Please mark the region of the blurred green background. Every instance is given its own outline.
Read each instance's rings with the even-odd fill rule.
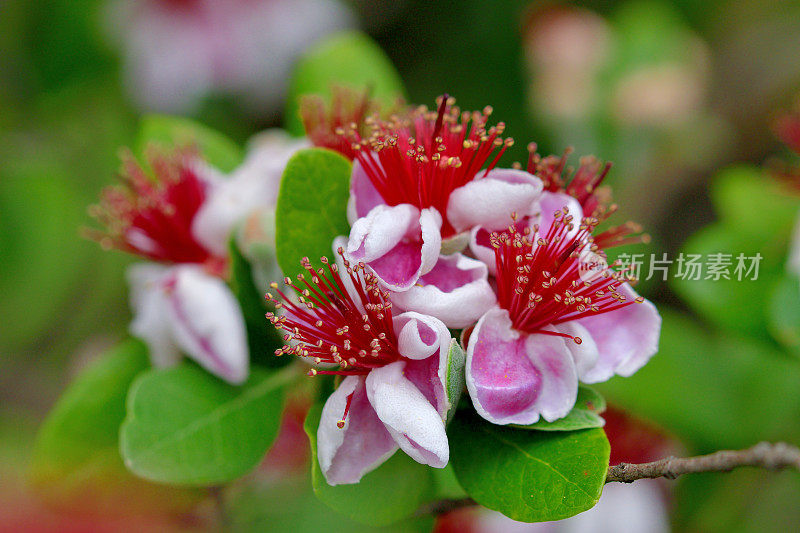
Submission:
[[[681,440],[687,453],[746,446],[764,439],[800,440],[800,292],[796,278],[784,273],[789,237],[800,201],[761,168],[766,159],[787,154],[769,129],[777,114],[791,107],[800,90],[800,3],[788,0],[593,1],[566,3],[472,0],[459,2],[389,1],[311,2],[308,12],[298,12],[287,2],[273,2],[275,42],[250,52],[263,59],[263,79],[236,85],[206,83],[191,101],[167,107],[143,83],[131,83],[148,47],[136,47],[126,3],[91,0],[0,0],[0,377],[0,497],[14,493],[15,513],[44,513],[34,495],[20,489],[35,429],[77,371],[124,336],[129,318],[124,270],[130,259],[80,237],[80,228],[90,223],[86,209],[115,178],[120,147],[134,144],[140,116],[152,111],[181,113],[219,130],[242,144],[254,133],[292,120],[282,115],[286,80],[296,56],[328,31],[359,28],[373,38],[397,66],[411,102],[429,104],[446,91],[466,110],[490,105],[516,142],[505,162],[525,161],[527,144],[535,140],[541,153],[560,153],[568,146],[616,163],[610,176],[623,216],[644,223],[654,242],[625,252],[676,256],[682,251],[763,254],[759,282],[729,282],[642,280],[640,289],[660,306],[665,317],[661,353],[639,374],[629,380],[613,380],[602,388],[613,402],[654,421]],[[783,531],[800,528],[800,476],[739,471],[729,476],[700,476],[680,481],[673,500],[675,529],[690,531]],[[305,13],[335,13],[337,22],[326,28]],[[181,14],[196,7],[193,0],[162,0]],[[182,54],[155,39],[155,56]],[[59,524],[59,515],[45,515],[44,523]]]

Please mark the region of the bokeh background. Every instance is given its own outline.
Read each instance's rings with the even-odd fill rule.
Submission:
[[[763,439],[800,440],[800,360],[798,356],[800,289],[784,272],[790,233],[800,201],[771,175],[769,160],[792,157],[772,133],[774,118],[793,107],[800,91],[800,4],[790,0],[719,0],[542,2],[470,0],[455,2],[416,0],[205,0],[0,0],[0,455],[0,499],[15,503],[0,508],[0,531],[7,516],[33,528],[76,527],[202,529],[203,508],[179,523],[144,508],[101,520],[91,514],[78,519],[44,505],[24,481],[36,429],[76,372],[124,336],[130,318],[123,270],[130,260],[81,237],[80,228],[90,223],[86,209],[115,178],[120,147],[134,144],[140,117],[153,112],[187,115],[243,143],[256,132],[297,119],[284,115],[287,80],[298,57],[311,45],[338,30],[359,29],[374,39],[398,69],[411,102],[431,104],[446,91],[466,110],[492,104],[495,118],[507,123],[506,133],[517,141],[504,160],[524,162],[531,140],[545,153],[560,153],[571,145],[577,155],[593,154],[615,163],[609,179],[625,217],[642,222],[654,240],[637,252],[675,257],[685,250],[763,253],[762,277],[758,283],[721,283],[642,280],[640,287],[666,314],[661,353],[637,377],[610,382],[604,389],[613,403],[661,426],[688,454],[749,445]],[[729,475],[699,476],[679,482],[669,498],[674,529],[681,531],[785,531],[800,528],[800,476],[744,471]],[[241,530],[263,530],[264,524],[314,528],[317,502],[291,503],[312,498],[302,480],[282,493],[285,514],[259,514],[253,491],[244,491]],[[271,460],[284,467],[297,459],[290,454]],[[305,453],[302,432],[290,447]]]

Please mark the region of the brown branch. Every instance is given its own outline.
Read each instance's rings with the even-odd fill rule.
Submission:
[[[631,483],[637,480],[663,477],[673,480],[682,474],[706,472],[726,472],[742,466],[758,467],[770,470],[777,470],[792,467],[800,471],[800,448],[781,442],[777,443],[762,442],[752,447],[742,450],[723,450],[707,455],[684,458],[668,457],[654,462],[639,464],[622,463],[609,467],[605,483],[618,482]],[[443,499],[423,505],[417,512],[417,516],[430,515],[442,515],[466,507],[478,505],[473,499],[468,497],[459,499]]]
[[[609,467],[606,483],[615,482],[630,483],[639,479],[657,478],[662,477],[674,479],[682,474],[704,472],[726,472],[742,466],[758,467],[770,470],[779,470],[790,466],[800,471],[800,449],[782,442],[775,443],[762,442],[752,447],[744,450],[725,450],[702,456],[683,458],[668,457],[654,462],[639,464],[622,463]]]

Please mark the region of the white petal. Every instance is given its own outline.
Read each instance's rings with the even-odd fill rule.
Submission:
[[[479,225],[493,230],[502,229],[512,222],[511,214],[515,213],[521,217],[529,213],[531,206],[542,192],[543,184],[539,178],[522,170],[508,169],[496,169],[489,172],[485,178],[477,179],[453,191],[448,202],[447,211],[447,218],[457,231],[464,231]]]
[[[227,285],[219,278],[206,274],[200,267],[192,265],[182,265],[172,270],[167,294],[170,323],[175,339],[184,352],[213,373],[232,383],[241,383],[247,378],[249,364],[246,331],[241,309]]]
[[[459,254],[441,256],[433,269],[428,273],[420,277],[419,282],[407,291],[391,293],[392,302],[402,309],[413,311],[438,318],[451,328],[460,329],[474,324],[496,301],[494,292],[489,284],[487,266],[483,263]]]
[[[367,397],[365,386],[365,377],[347,376],[330,396],[323,407],[320,423],[317,433],[317,451],[320,467],[327,481],[331,485],[356,483],[367,473],[373,470],[388,459],[399,447],[376,414]],[[338,424],[343,416],[347,402],[347,398],[351,393],[353,397],[344,427],[339,428]]]
[[[154,367],[168,367],[177,364],[182,357],[173,337],[169,322],[167,299],[163,282],[168,273],[169,268],[150,263],[142,263],[128,267],[127,276],[130,287],[130,302],[134,317],[129,327],[131,334],[143,340],[148,346],[150,357]]]
[[[375,207],[364,217],[358,219],[352,226],[347,248],[347,252],[360,261],[368,262],[381,257],[393,248],[410,233],[415,234],[418,230],[420,213],[417,208],[409,204],[402,204],[395,206],[379,205]]]
[[[555,326],[551,326],[550,329],[580,339],[582,343],[578,344],[574,341],[569,339],[565,339],[566,345],[573,357],[579,378],[583,379],[584,374],[594,367],[599,357],[599,350],[590,332],[577,321],[569,321]]]
[[[378,416],[397,443],[408,455],[418,462],[442,469],[449,461],[449,447],[443,420],[437,410],[415,385],[403,375],[405,362],[399,361],[389,365],[372,370],[366,380],[368,398]]]

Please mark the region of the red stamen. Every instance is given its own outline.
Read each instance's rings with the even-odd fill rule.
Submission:
[[[307,135],[314,146],[329,148],[339,152],[352,161],[355,156],[355,150],[351,139],[352,135],[367,136],[368,122],[367,117],[378,109],[378,104],[369,98],[369,89],[359,92],[342,87],[334,86],[332,90],[331,100],[328,106],[320,96],[310,95],[301,98],[300,107],[301,118]]]
[[[350,409],[354,394],[355,393],[350,393],[346,398],[346,404],[342,419],[337,422],[337,426],[339,429],[343,429]]]
[[[580,338],[544,329],[548,326],[613,311],[634,303],[618,292],[618,287],[627,280],[621,273],[605,267],[586,276],[581,255],[588,250],[604,258],[604,253],[596,244],[591,232],[599,221],[584,217],[576,231],[572,220],[565,209],[555,214],[554,221],[545,236],[537,233],[532,239],[529,231],[520,232],[514,223],[504,232],[491,234],[491,240],[496,256],[498,304],[508,311],[514,328],[525,332],[561,336],[571,339],[578,344],[582,342]]]
[[[497,162],[508,146],[513,145],[513,140],[500,138],[505,127],[503,123],[487,128],[491,108],[487,107],[481,112],[462,112],[454,105],[454,100],[446,95],[439,99],[439,107],[435,113],[422,106],[405,116],[395,115],[387,121],[375,121],[373,134],[365,139],[358,135],[344,135],[356,148],[355,157],[360,163],[374,186],[388,205],[408,203],[421,209],[435,207],[444,218],[442,234],[445,239],[456,232],[447,220],[446,213],[449,197],[454,190],[477,178],[483,177]],[[482,176],[477,175],[495,153]]]
[[[284,330],[286,345],[276,351],[276,355],[291,354],[314,359],[315,363],[338,365],[335,369],[310,369],[309,375],[325,374],[334,375],[365,375],[374,369],[401,359],[393,327],[391,302],[385,290],[381,289],[374,275],[366,272],[363,264],[353,265],[344,261],[347,276],[355,289],[355,298],[348,293],[338,267],[322,257],[325,267],[315,271],[306,257],[302,263],[309,276],[299,275],[298,279],[302,286],[296,285],[287,277],[285,281],[297,294],[297,304],[285,295],[274,282],[271,286],[280,297],[274,307],[286,310],[281,316],[268,312],[267,317],[276,328]],[[273,294],[267,294],[267,299],[273,299]]]
[[[175,263],[204,263],[216,271],[224,268],[225,260],[214,256],[193,237],[192,230],[193,219],[206,198],[206,185],[198,176],[192,166],[198,155],[192,150],[183,149],[170,154],[150,152],[147,157],[152,177],[137,163],[131,154],[123,154],[122,185],[107,188],[102,194],[101,203],[90,208],[90,214],[105,226],[105,231],[90,229],[85,231],[87,236],[97,241],[105,248],[115,248],[156,261]]]

